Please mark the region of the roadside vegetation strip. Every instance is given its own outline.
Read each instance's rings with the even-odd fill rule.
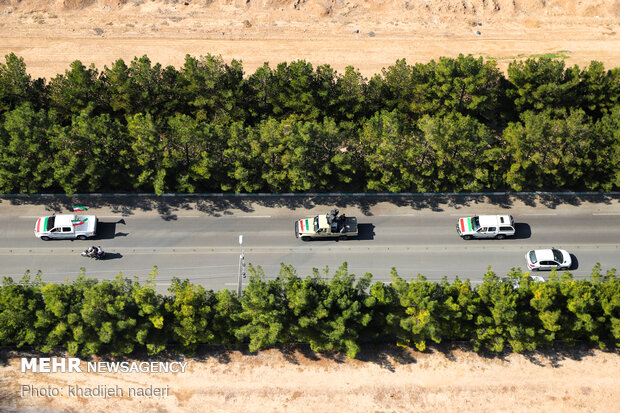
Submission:
[[[96,198],[119,192],[154,193],[168,197],[175,193],[245,193],[260,197],[267,193],[323,194],[338,191],[367,197],[369,192],[426,193],[521,191],[560,189],[608,192],[620,188],[620,68],[607,69],[594,60],[587,68],[567,67],[563,61],[544,56],[510,63],[505,76],[494,63],[469,55],[412,65],[401,59],[368,80],[352,67],[340,75],[327,65],[315,67],[304,61],[262,66],[246,77],[241,62],[225,63],[220,56],[187,57],[183,68],[162,67],[144,56],[127,64],[120,59],[100,71],[75,60],[68,70],[49,81],[30,78],[23,59],[11,53],[0,66],[0,193],[23,193],[64,194],[89,193]]]
[[[6,277],[0,291],[0,344],[7,346],[31,346],[42,352],[50,352],[61,346],[73,355],[105,354],[122,355],[145,351],[154,355],[168,348],[183,354],[193,354],[201,344],[248,345],[252,351],[289,343],[308,343],[314,352],[344,351],[351,358],[358,356],[361,342],[378,342],[390,337],[399,344],[424,350],[429,342],[470,342],[475,350],[503,351],[507,349],[517,352],[528,351],[557,342],[584,342],[591,346],[612,350],[620,346],[620,280],[612,269],[603,274],[598,264],[593,268],[589,279],[576,280],[567,272],[550,274],[548,282],[538,282],[517,269],[500,279],[490,269],[479,286],[463,280],[432,282],[420,276],[407,282],[393,270],[391,283],[373,282],[371,274],[358,277],[350,273],[345,262],[328,280],[316,269],[310,276],[300,277],[292,266],[282,265],[277,279],[267,279],[261,268],[249,267],[250,279],[241,297],[229,290],[214,292],[185,280],[173,279],[167,296],[155,292],[156,268],[145,284],[118,277],[113,281],[99,281],[80,276],[77,281],[60,284],[48,284],[27,275],[18,283]]]
[[[481,196],[508,196],[512,197],[529,196],[616,196],[620,195],[620,191],[599,192],[589,191],[582,192],[564,191],[537,191],[535,192],[440,192],[434,193],[426,192],[422,193],[410,192],[374,192],[356,193],[338,192],[316,193],[305,192],[295,193],[168,193],[159,195],[155,193],[104,193],[100,194],[76,193],[69,195],[63,193],[45,194],[13,194],[15,193],[4,194],[0,193],[0,198],[26,198],[49,197],[69,198],[92,197],[109,197],[113,198],[132,197],[149,197],[158,198],[164,195],[168,197],[192,198],[201,197],[214,197],[221,198],[226,197],[237,198],[280,197],[284,198],[309,197],[348,197],[352,198],[363,197],[441,197],[452,196],[456,197]]]

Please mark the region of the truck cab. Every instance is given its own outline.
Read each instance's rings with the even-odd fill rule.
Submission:
[[[83,240],[89,237],[96,235],[97,217],[93,215],[85,216],[80,216],[73,214],[62,214],[39,218],[35,224],[34,233],[37,238],[46,241],[52,239],[79,239]]]
[[[508,236],[515,236],[514,218],[510,215],[482,215],[459,219],[456,226],[457,232],[463,239],[469,240],[475,238],[491,238],[502,239]]]
[[[357,219],[354,217],[346,217],[345,214],[339,215],[338,209],[334,209],[329,214],[323,215],[319,215],[299,220],[295,222],[295,236],[305,241],[306,240],[321,238],[350,238],[358,236]]]

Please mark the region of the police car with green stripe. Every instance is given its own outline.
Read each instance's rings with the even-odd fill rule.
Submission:
[[[97,223],[97,217],[94,215],[80,216],[73,214],[62,214],[39,218],[35,224],[34,231],[35,236],[45,241],[52,239],[76,239],[84,240],[89,237],[96,235]]]
[[[295,222],[295,234],[297,238],[301,238],[304,241],[320,238],[334,238],[343,239],[357,237],[358,233],[357,219],[354,217],[346,217],[345,214],[339,215],[339,209],[333,209],[330,213],[326,214],[299,220]]]
[[[502,239],[508,236],[514,236],[515,232],[514,220],[511,215],[482,215],[458,219],[456,227],[457,233],[464,239],[469,240],[475,238],[491,238]]]

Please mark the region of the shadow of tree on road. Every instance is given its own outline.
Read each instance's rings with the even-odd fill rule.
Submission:
[[[217,217],[231,214],[236,211],[247,213],[255,212],[257,207],[284,209],[295,211],[299,209],[324,208],[328,210],[335,207],[343,209],[350,207],[359,209],[363,216],[373,216],[372,208],[383,203],[416,210],[426,209],[440,213],[447,208],[457,209],[479,205],[491,205],[503,209],[511,208],[517,202],[533,207],[539,206],[554,209],[561,205],[579,206],[585,202],[589,202],[610,205],[620,200],[620,194],[554,194],[544,193],[536,194],[518,194],[478,195],[465,194],[447,195],[427,195],[423,194],[405,195],[370,195],[350,196],[322,195],[295,196],[285,195],[274,197],[257,194],[238,196],[230,194],[207,196],[114,196],[110,195],[94,196],[41,196],[19,197],[0,197],[0,202],[7,202],[13,205],[41,205],[51,213],[68,213],[73,205],[86,205],[92,208],[109,207],[113,213],[126,217],[138,212],[156,211],[164,221],[177,219],[177,213],[184,211],[197,211],[209,216]]]

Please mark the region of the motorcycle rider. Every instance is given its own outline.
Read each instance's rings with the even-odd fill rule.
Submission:
[[[88,248],[87,252],[87,256],[92,258],[96,256],[97,251],[97,247],[93,246],[92,246]]]
[[[104,252],[101,247],[102,246],[97,246],[97,252],[96,250],[97,258],[99,259],[103,258]]]

